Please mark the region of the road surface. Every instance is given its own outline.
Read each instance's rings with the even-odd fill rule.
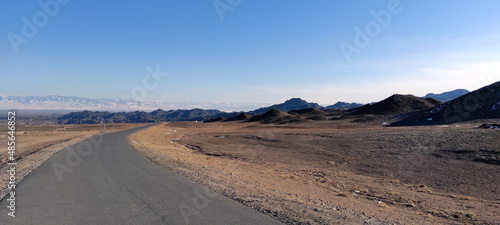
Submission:
[[[127,142],[127,136],[143,128],[135,128],[127,130],[98,135],[58,152],[24,179],[16,188],[16,209],[15,218],[8,215],[8,194],[0,203],[0,224],[156,224],[281,224],[272,218],[216,193],[212,192],[172,171],[150,161],[135,151]]]

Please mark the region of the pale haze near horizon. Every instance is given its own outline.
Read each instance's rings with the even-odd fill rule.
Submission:
[[[93,98],[120,98],[141,85],[148,72],[146,67],[158,67],[169,75],[148,91],[145,100],[168,102],[245,102],[278,103],[296,96],[325,106],[340,101],[368,103],[378,101],[396,93],[422,96],[430,92],[438,93],[463,88],[471,91],[500,80],[500,32],[498,28],[500,1],[439,1],[319,1],[315,2],[291,1],[284,3],[260,1],[243,1],[238,5],[231,6],[225,1],[220,1],[233,10],[222,13],[223,21],[211,1],[186,2],[182,1],[108,2],[73,0],[59,5],[31,38],[23,36],[24,18],[33,23],[33,16],[47,11],[36,1],[30,2],[4,1],[0,3],[2,19],[0,46],[0,77],[4,84],[0,89],[0,94],[59,95]],[[359,47],[358,52],[346,58],[340,46],[344,43],[354,46],[358,28],[365,32],[366,25],[378,23],[379,29],[366,46]],[[390,3],[397,9],[383,25],[371,14],[391,11]],[[14,47],[9,38],[10,33],[26,38],[27,42]],[[42,4],[48,5],[54,1],[41,0]]]

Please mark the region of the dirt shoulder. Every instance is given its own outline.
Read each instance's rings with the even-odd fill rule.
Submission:
[[[500,144],[496,131],[472,129],[464,127],[388,128],[371,125],[348,125],[326,122],[286,125],[264,125],[256,123],[199,123],[189,122],[167,123],[146,129],[130,136],[129,140],[136,149],[154,162],[172,169],[216,191],[289,224],[438,224],[494,224],[499,222],[500,203],[499,190],[500,166],[473,160],[482,157],[498,157],[497,151]],[[468,149],[466,157],[461,153]]]

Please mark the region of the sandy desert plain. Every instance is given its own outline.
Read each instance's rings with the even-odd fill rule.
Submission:
[[[486,121],[480,121],[455,124],[448,126],[398,127],[385,127],[377,122],[353,123],[348,120],[314,121],[284,124],[263,124],[256,122],[217,122],[207,123],[185,122],[164,123],[141,131],[130,136],[129,141],[139,151],[153,161],[180,173],[193,180],[246,205],[289,224],[500,224],[500,218],[500,147],[499,130],[479,129],[475,127]]]

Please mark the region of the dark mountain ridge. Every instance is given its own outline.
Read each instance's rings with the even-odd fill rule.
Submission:
[[[425,96],[424,98],[432,98],[440,101],[445,102],[452,100],[461,96],[465,94],[470,93],[468,90],[464,89],[457,89],[455,90],[446,92],[439,94],[430,93]]]
[[[421,125],[428,125],[449,124],[458,122],[482,119],[495,119],[500,118],[500,82],[495,83],[464,95],[460,97],[429,109],[421,110],[412,114],[412,115],[390,125],[394,126]]]
[[[58,118],[57,121],[60,124],[95,124],[103,122],[108,123],[148,123],[170,121],[201,121],[223,116],[226,117],[231,117],[237,115],[237,113],[227,113],[217,110],[192,109],[190,110],[172,110],[166,111],[159,109],[149,113],[141,111],[129,112],[116,112],[114,113],[98,111],[90,111],[72,112]]]
[[[316,103],[310,103],[299,98],[292,98],[283,103],[274,105],[269,107],[262,108],[243,114],[240,112],[232,112],[228,113],[213,109],[209,110],[199,109],[193,109],[189,110],[183,109],[165,111],[160,108],[149,113],[141,111],[129,112],[86,111],[76,112],[69,113],[57,119],[58,123],[63,124],[94,124],[103,122],[108,123],[147,123],[169,121],[200,121],[245,120],[249,120],[251,115],[262,115],[274,108],[283,111],[297,110],[307,108],[322,109],[323,107]]]
[[[306,108],[310,108],[323,109],[323,107],[316,103],[310,103],[300,98],[292,98],[280,104],[276,104],[271,106],[257,109],[249,112],[249,114],[257,115],[261,115],[265,113],[274,108],[284,112],[289,112],[287,111],[302,109]]]
[[[379,102],[373,104],[369,104],[350,110],[352,115],[370,114],[377,115],[395,115],[407,113],[430,108],[434,107],[442,103],[432,98],[421,98],[411,95],[406,95],[396,94]]]
[[[308,120],[324,120],[334,115],[345,113],[354,116],[374,115],[385,117],[389,116],[401,120],[392,124],[440,124],[471,119],[494,118],[499,118],[500,99],[499,82],[465,95],[443,104],[439,101],[430,97],[422,98],[411,95],[404,95],[396,94],[379,102],[365,105],[356,108],[346,109],[361,104],[340,102],[325,109],[316,103],[310,103],[299,98],[293,98],[281,103],[251,111],[246,113],[240,112],[234,112],[228,113],[213,109],[207,110],[197,108],[188,110],[184,109],[166,111],[158,109],[149,113],[141,111],[126,112],[89,111],[73,112],[57,118],[57,123],[62,124],[94,124],[103,122],[108,123],[148,123],[170,121],[231,121],[235,120],[250,121],[260,121],[265,123],[278,122],[290,122]],[[343,108],[344,109],[336,109],[332,106]],[[438,120],[440,116],[444,119]],[[338,110],[334,112],[330,110]]]
[[[327,109],[337,109],[346,110],[355,108],[363,106],[363,104],[353,102],[353,103],[342,102],[340,101],[332,105],[325,107]]]

